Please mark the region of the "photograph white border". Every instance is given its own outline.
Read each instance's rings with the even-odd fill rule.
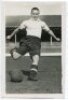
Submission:
[[[65,5],[66,5],[64,1],[64,5],[63,10],[64,10],[62,16],[62,28],[63,26],[62,31],[62,55],[61,53],[62,57],[62,75],[63,73],[62,78],[62,86],[63,90],[62,88],[63,94],[44,94],[38,95],[40,94],[32,94],[34,95],[30,94],[26,95],[28,94],[12,94],[14,95],[10,94],[5,94],[5,83],[6,85],[5,80],[5,62],[6,64],[5,60],[6,62],[5,58],[6,54],[5,56],[5,37],[4,32],[5,34],[5,27],[4,29],[5,25],[5,22],[4,11],[3,7],[4,9],[3,2],[2,2],[1,17],[1,20],[4,21],[0,23],[2,23],[1,26],[1,32],[2,30],[1,34],[2,32],[1,37],[1,52],[3,52],[1,55],[1,65],[2,67],[1,72],[2,70],[1,75],[2,75],[1,78],[1,82],[2,86],[1,84],[2,88],[1,90],[2,92],[1,93],[2,97],[12,97],[13,99],[13,97],[17,98],[21,97],[19,98],[34,98],[32,97],[39,98],[64,98],[64,90],[65,90],[64,86],[65,82],[64,84],[65,78],[65,49],[66,43],[65,39],[66,41],[66,36],[63,34],[66,33],[66,19],[65,14],[66,16],[65,8],[66,10]],[[39,0],[37,1],[41,2]],[[11,1],[13,0],[9,0]],[[20,0],[16,0],[18,1]]]

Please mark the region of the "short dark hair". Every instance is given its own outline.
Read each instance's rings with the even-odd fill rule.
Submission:
[[[31,10],[31,14],[33,10],[37,10],[40,11],[38,7],[33,7]]]

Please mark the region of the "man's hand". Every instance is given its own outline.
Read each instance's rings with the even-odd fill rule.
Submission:
[[[60,38],[56,38],[58,37],[54,38],[58,41],[60,41]]]
[[[11,39],[11,36],[9,34],[6,39],[9,40]]]
[[[57,38],[53,32],[54,31],[50,30],[48,32],[56,41],[60,41],[60,38]]]
[[[18,32],[19,28],[17,28],[10,34],[12,35],[8,35],[6,39],[9,40]]]

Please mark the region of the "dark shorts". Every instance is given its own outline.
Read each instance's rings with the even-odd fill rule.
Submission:
[[[20,41],[20,45],[19,48],[16,48],[16,52],[17,52],[22,55],[27,54],[25,53],[29,53],[31,57],[35,55],[39,55],[40,56],[41,43],[41,39],[37,37],[33,36],[27,36]]]

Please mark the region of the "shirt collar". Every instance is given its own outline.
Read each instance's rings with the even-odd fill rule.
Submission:
[[[30,20],[35,21],[33,18],[30,18]],[[39,17],[36,21],[40,21]]]

